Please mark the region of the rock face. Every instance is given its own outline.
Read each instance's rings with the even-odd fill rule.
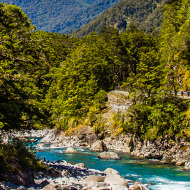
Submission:
[[[105,145],[106,145],[109,150],[113,150],[122,152],[127,153],[131,153],[131,152],[133,148],[133,136],[131,134],[127,134],[127,135],[122,134],[117,138],[114,136],[106,137],[104,140]]]
[[[120,155],[119,157],[116,153],[112,152],[103,152],[99,154],[98,153],[98,158],[105,159],[114,159],[119,160],[120,159]]]
[[[68,147],[65,151],[64,153],[78,153],[74,148],[70,147]]]
[[[99,140],[95,142],[92,146],[90,150],[93,152],[99,152],[108,151],[107,147],[103,141]]]

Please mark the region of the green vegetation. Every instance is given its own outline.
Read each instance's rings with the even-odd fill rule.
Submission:
[[[111,26],[115,27],[121,32],[125,32],[125,30],[129,28],[131,23],[135,24],[138,28],[140,28],[144,31],[152,32],[153,31],[157,31],[157,32],[161,29],[161,25],[163,16],[162,8],[165,4],[166,0],[140,0],[142,1],[136,0],[123,0],[113,7],[105,11],[97,18],[91,21],[87,24],[80,28],[68,34],[70,35],[78,37],[82,37],[86,35],[89,35],[91,31],[92,32],[100,33],[104,26]]]
[[[164,9],[164,18],[162,28],[159,34],[145,32],[132,24],[122,33],[112,26],[103,28],[100,34],[92,33],[82,39],[74,38],[70,38],[64,35],[39,31],[35,32],[35,27],[31,25],[31,22],[18,6],[0,3],[0,34],[0,122],[0,127],[6,130],[12,129],[54,127],[65,131],[74,129],[84,124],[92,126],[96,133],[102,133],[106,128],[106,124],[102,120],[102,113],[105,113],[107,93],[119,84],[126,90],[130,92],[130,98],[133,104],[126,115],[119,116],[115,116],[114,122],[112,128],[117,131],[116,136],[122,132],[129,132],[137,134],[142,138],[149,139],[159,138],[167,134],[172,137],[177,136],[189,137],[190,116],[189,111],[189,101],[180,99],[170,94],[169,91],[184,90],[189,90],[190,86],[189,41],[189,2],[185,0],[169,2]]]
[[[10,172],[15,174],[20,171],[23,164],[23,163],[26,164],[29,169],[36,170],[40,169],[45,168],[45,164],[44,166],[35,156],[34,151],[28,151],[25,144],[17,139],[13,139],[12,143],[6,144],[0,144],[0,166],[1,174],[4,174],[4,172]],[[0,178],[1,180],[1,176]]]

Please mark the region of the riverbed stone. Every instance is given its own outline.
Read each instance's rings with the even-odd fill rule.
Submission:
[[[90,150],[93,152],[99,152],[108,151],[108,150],[104,142],[100,140],[99,140],[95,142],[92,146]]]
[[[184,170],[190,171],[190,162],[186,162],[184,168]]]
[[[68,170],[63,170],[61,173],[62,176],[70,177],[71,175]]]
[[[119,174],[119,172],[114,169],[110,168],[108,168],[103,172],[106,174]]]
[[[77,163],[79,164],[75,164],[75,166],[82,168],[86,168],[85,164],[83,163]]]
[[[111,190],[127,190],[129,189],[125,186],[111,185]]]
[[[120,156],[117,156],[119,155],[114,152],[103,152],[99,154],[98,153],[98,158],[105,159],[114,159],[119,160],[120,158]]]
[[[108,174],[105,178],[104,182],[108,185],[113,184],[120,186],[127,186],[128,184],[126,180],[124,178],[117,174]]]
[[[78,153],[73,147],[69,147],[63,152],[66,153]]]
[[[84,181],[86,182],[91,181],[104,182],[105,177],[103,176],[93,175],[91,175],[87,177]]]
[[[93,187],[89,190],[110,190],[112,189],[106,186],[103,187]]]
[[[49,176],[53,178],[61,177],[61,173],[54,168],[49,168],[45,173],[46,176]]]
[[[128,190],[141,190],[140,186],[138,185],[131,185]]]
[[[56,185],[55,185],[50,184],[46,186],[42,189],[45,190],[57,190]]]

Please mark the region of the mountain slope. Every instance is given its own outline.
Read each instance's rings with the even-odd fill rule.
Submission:
[[[28,16],[32,21],[33,24],[36,25],[38,30],[42,30],[50,32],[55,32],[66,33],[70,31],[74,30],[89,22],[90,20],[94,19],[98,16],[105,10],[117,4],[120,0],[11,0],[2,0],[2,2],[15,4],[20,7]]]
[[[121,31],[125,31],[128,27],[131,22],[133,23],[143,30],[151,32],[155,26],[155,30],[159,30],[161,25],[162,17],[163,17],[162,12],[160,8],[164,5],[166,0],[140,0],[142,1],[136,0],[123,0],[113,7],[103,12],[99,17],[94,20],[90,21],[88,24],[77,30],[69,34],[77,37],[81,37],[88,34],[93,31],[99,33],[102,29],[105,26],[109,26],[111,25],[118,28]]]

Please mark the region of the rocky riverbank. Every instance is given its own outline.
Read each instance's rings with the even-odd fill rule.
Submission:
[[[181,138],[173,140],[167,137],[158,140],[150,141],[144,141],[140,140],[140,138],[135,135],[129,134],[126,135],[122,134],[118,136],[111,135],[106,137],[100,138],[96,136],[90,127],[85,126],[79,131],[74,135],[69,136],[64,133],[56,134],[52,131],[45,137],[40,142],[52,143],[51,147],[61,147],[59,148],[66,147],[85,147],[91,149],[91,151],[101,152],[109,150],[121,152],[130,154],[133,156],[142,157],[140,158],[156,159],[160,160],[163,164],[171,164],[179,166],[185,166],[184,169],[186,170],[190,170],[189,166],[190,158],[190,143]]]
[[[140,184],[140,183],[128,180],[123,178],[116,170],[109,168],[102,172],[97,170],[91,169],[86,168],[84,164],[82,163],[77,164],[73,165],[70,164],[65,161],[55,161],[53,162],[43,162],[47,167],[47,169],[43,171],[39,171],[34,173],[34,182],[27,187],[16,185],[12,183],[8,182],[0,182],[0,189],[5,190],[9,189],[26,190],[26,189],[31,190],[35,189],[52,190],[62,189],[63,190],[148,190],[147,185]]]
[[[72,135],[69,135],[62,132],[58,133],[53,130],[35,131],[30,137],[42,137],[41,142],[36,146],[38,151],[43,151],[44,143],[51,143],[50,148],[82,147],[88,148],[92,151],[101,152],[117,151],[130,154],[134,156],[151,159],[156,159],[165,164],[185,165],[184,170],[190,170],[190,143],[181,139],[176,139],[175,141],[168,138],[152,141],[141,141],[137,136],[130,134],[125,135],[123,134],[117,137],[112,135],[105,137],[95,135],[90,127],[85,126]],[[118,172],[110,168],[111,173],[118,176],[108,177],[106,171],[104,172],[91,169],[85,168],[84,164],[72,165],[64,161],[59,161],[55,162],[44,163],[51,168],[46,171],[36,172],[34,176],[34,183],[27,187],[16,186],[10,183],[1,182],[2,189],[43,189],[47,190],[62,189],[81,189],[85,190],[90,189],[113,189],[122,190],[148,189],[144,185],[129,181],[120,176]],[[19,132],[15,136],[20,138],[27,137]],[[94,176],[88,181],[88,176]],[[115,159],[115,157],[110,157],[111,159]],[[29,133],[25,133],[29,137]],[[98,176],[102,176],[101,180]],[[117,159],[121,159],[118,156]],[[107,156],[107,154],[103,154]]]

